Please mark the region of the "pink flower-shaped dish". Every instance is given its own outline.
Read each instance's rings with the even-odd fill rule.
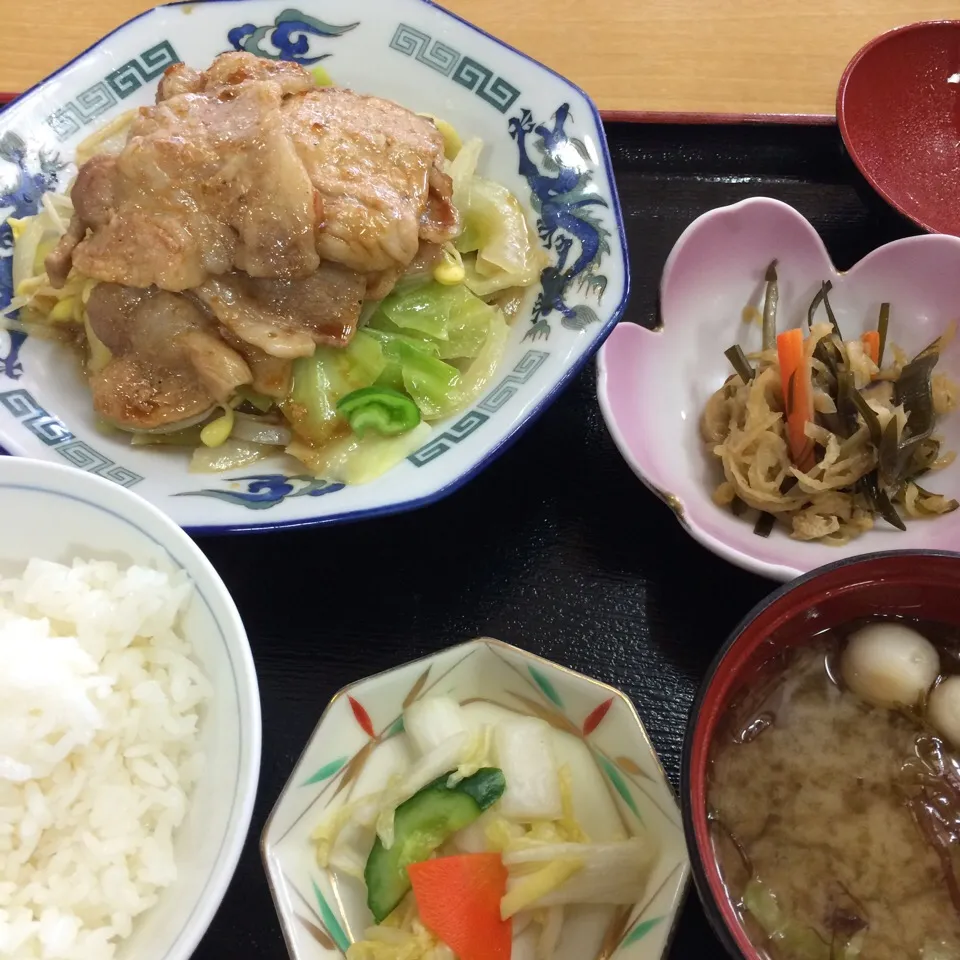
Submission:
[[[830,300],[846,339],[875,326],[882,301],[891,303],[889,340],[913,355],[940,335],[960,314],[960,237],[928,235],[898,240],[876,249],[844,274],[836,269],[814,227],[792,207],[770,198],[754,198],[704,213],[684,231],[667,259],[660,286],[661,327],[654,331],[621,321],[603,346],[598,359],[598,399],[608,427],[622,455],[645,484],[672,508],[689,533],[712,552],[747,570],[785,581],[831,561],[878,550],[918,548],[952,550],[960,549],[960,510],[932,520],[910,520],[904,533],[883,523],[842,547],[796,541],[779,528],[765,539],[754,534],[752,524],[713,503],[710,495],[722,476],[700,438],[699,421],[705,402],[732,371],[723,350],[737,342],[747,351],[760,349],[760,325],[745,321],[762,309],[765,268],[776,257],[779,280],[778,330],[805,323],[809,304],[823,281],[833,282]],[[960,466],[958,462],[932,476],[930,488],[960,499]],[[946,416],[937,428],[947,450],[960,450],[960,410]],[[960,343],[956,339],[944,352],[937,370],[960,380]]]

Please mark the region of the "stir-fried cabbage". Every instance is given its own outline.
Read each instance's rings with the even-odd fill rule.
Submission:
[[[313,356],[295,361],[293,386],[290,396],[280,404],[297,435],[318,448],[350,430],[337,408],[338,402],[351,391],[375,384],[406,392],[415,402],[426,420],[447,416],[463,408],[483,390],[501,360],[506,343],[507,328],[500,311],[471,294],[463,285],[449,287],[430,281],[410,285],[386,298],[346,348],[318,347]],[[331,452],[334,461],[342,457],[344,448]],[[310,456],[311,467],[323,458]]]
[[[230,438],[217,447],[209,447],[201,443],[195,448],[190,460],[189,471],[195,473],[219,473],[247,466],[270,456],[275,450],[264,445]]]
[[[448,167],[454,183],[454,202],[460,212],[464,229],[456,243],[457,249],[464,254],[475,253],[474,257],[464,257],[465,284],[476,296],[485,297],[511,287],[524,287],[536,282],[547,263],[546,254],[536,241],[524,211],[518,200],[505,186],[475,174],[482,147],[482,141],[475,139],[466,144]]]
[[[390,373],[394,376],[398,373],[403,387],[416,403],[425,418],[436,419],[453,413],[462,407],[464,402],[460,388],[461,376],[458,368],[401,343],[399,347],[400,360]]]
[[[83,322],[83,309],[95,282],[73,274],[62,289],[54,289],[46,275],[44,261],[66,230],[74,209],[68,196],[48,192],[42,197],[41,208],[35,216],[8,219],[14,242],[12,270],[13,294],[11,301],[0,313],[4,325],[40,336],[56,336],[58,324]]]
[[[82,315],[88,353],[87,362],[87,370],[94,375],[100,373],[105,368],[112,358],[111,352],[100,340],[96,335],[91,326],[86,311]]]
[[[296,439],[286,448],[286,452],[299,460],[316,476],[343,483],[356,485],[366,483],[382,475],[428,441],[433,431],[429,424],[421,423],[409,432],[397,436],[383,437],[372,434],[359,438],[351,433],[320,447],[316,447]]]
[[[464,285],[446,286],[436,282],[428,282],[405,293],[388,296],[371,319],[370,325],[387,331],[396,328],[411,336],[419,337],[436,350],[436,355],[443,359],[471,358],[477,355],[487,339],[491,319],[497,308],[489,305],[471,293]]]
[[[432,281],[386,298],[369,322],[368,333],[380,340],[389,361],[381,382],[405,389],[419,406],[425,418],[432,419],[452,414],[469,404],[484,388],[501,361],[506,344],[508,328],[500,310],[473,295],[462,285],[449,287]]]
[[[338,436],[349,433],[349,428],[336,409],[338,401],[354,390],[373,384],[383,371],[387,363],[379,342],[362,331],[358,331],[346,348],[318,346],[312,356],[298,358],[293,365],[293,384],[289,396],[281,402],[281,408],[296,434],[308,442],[319,446]]]
[[[272,446],[286,447],[292,440],[292,435],[289,428],[267,417],[236,413],[234,419],[231,435],[236,439]]]

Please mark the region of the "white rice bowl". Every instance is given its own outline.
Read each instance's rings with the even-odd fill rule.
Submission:
[[[248,830],[259,771],[260,721],[255,672],[239,614],[211,565],[183,532],[151,505],[115,485],[67,467],[0,456],[0,817],[0,956],[22,960],[187,960],[205,932],[228,886]]]
[[[172,834],[185,818],[190,792],[204,765],[199,742],[200,711],[211,694],[211,686],[191,656],[193,648],[178,631],[180,614],[192,588],[185,577],[137,566],[122,569],[110,561],[75,562],[72,567],[31,559],[21,579],[0,580],[0,894],[0,955],[29,958],[64,957],[73,960],[109,960],[118,941],[131,935],[134,918],[157,902],[160,891],[177,878]]]

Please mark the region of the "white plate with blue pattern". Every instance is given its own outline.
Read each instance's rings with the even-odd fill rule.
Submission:
[[[426,0],[313,0],[305,10],[285,5],[302,0],[221,0],[159,7],[127,23],[10,105],[0,118],[0,308],[9,303],[12,237],[5,217],[33,214],[44,191],[63,187],[72,175],[74,147],[90,132],[124,110],[153,101],[158,77],[178,60],[203,69],[218,53],[236,48],[310,67],[320,62],[338,84],[392,98],[411,109],[444,117],[466,136],[479,136],[485,143],[482,172],[509,187],[527,207],[550,254],[550,264],[513,325],[510,344],[495,382],[468,410],[437,424],[424,446],[372,483],[349,487],[298,474],[286,457],[222,475],[189,474],[185,452],[134,446],[97,430],[88,391],[74,358],[59,345],[0,330],[0,445],[11,454],[68,463],[137,491],[193,533],[241,532],[342,521],[414,508],[441,498],[471,478],[509,444],[553,399],[609,333],[625,307],[629,286],[623,226],[604,135],[596,108],[581,90],[555,73]]]

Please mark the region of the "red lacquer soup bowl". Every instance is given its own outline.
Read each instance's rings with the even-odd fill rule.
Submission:
[[[870,185],[891,205],[928,231],[960,235],[960,49],[960,20],[921,22],[897,28],[872,40],[854,56],[844,73],[838,89],[837,118],[849,154]]]
[[[774,592],[750,612],[731,635],[712,664],[696,698],[689,721],[684,746],[681,795],[685,830],[695,884],[711,924],[732,957],[761,960],[765,957],[749,940],[725,894],[713,849],[707,817],[707,784],[711,744],[729,704],[760,676],[763,665],[788,648],[804,644],[821,631],[869,616],[888,615],[931,620],[960,627],[960,554],[923,551],[902,551],[871,554],[822,567]]]

